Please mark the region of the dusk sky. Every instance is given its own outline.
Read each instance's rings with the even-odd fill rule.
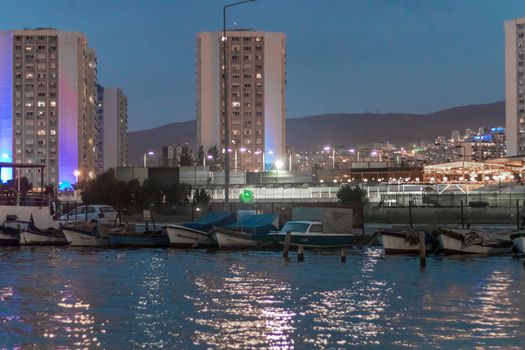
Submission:
[[[228,25],[267,31],[281,31],[287,35],[287,117],[299,117],[316,114],[339,112],[401,112],[424,113],[459,105],[493,102],[504,98],[504,20],[525,16],[525,2],[521,0],[443,0],[439,1],[341,0],[318,1],[302,0],[258,0],[229,10]],[[229,1],[207,0],[148,1],[130,0],[58,0],[54,1],[32,0],[0,0],[0,30],[40,27],[52,27],[60,30],[84,32],[98,56],[98,78],[101,85],[122,87],[129,98],[129,127],[130,131],[150,128],[173,122],[195,119],[195,36],[200,31],[215,31],[222,28],[222,6]]]

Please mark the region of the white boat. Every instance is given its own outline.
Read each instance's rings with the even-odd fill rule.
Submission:
[[[209,247],[217,247],[217,242],[213,240],[207,232],[194,229],[180,225],[170,225],[166,227],[167,233],[172,247],[183,248],[198,247],[202,248]]]
[[[91,227],[63,227],[62,230],[66,239],[71,246],[82,247],[102,247],[109,246],[109,242],[108,231],[119,232],[123,231],[123,227],[111,230],[102,225],[96,224],[91,224]]]
[[[211,235],[216,241],[220,249],[230,249],[261,248],[270,246],[273,244],[273,240],[269,235],[269,233],[278,229],[278,223],[279,217],[276,215],[271,214],[267,215],[249,215],[242,218],[237,222],[224,227],[212,230]]]
[[[510,234],[510,238],[515,246],[521,253],[525,253],[525,232],[521,231],[519,232],[517,232]]]
[[[208,233],[210,229],[227,225],[236,221],[235,213],[225,212],[212,212],[193,222],[185,223],[178,225],[170,225],[166,227],[171,246],[179,248],[188,248],[192,247],[197,248],[217,247],[217,243]]]
[[[497,235],[482,231],[477,231],[466,229],[457,229],[441,228],[437,230],[437,238],[442,249],[445,254],[476,254],[493,255],[511,253],[513,243],[509,238],[508,233],[499,235]]]
[[[67,245],[68,243],[63,233],[59,230],[53,229],[49,229],[45,231],[40,230],[32,225],[29,225],[29,227],[20,233],[20,239],[19,244],[22,245]]]
[[[408,230],[401,230],[397,231],[391,230],[380,230],[376,235],[386,254],[418,254],[420,249],[419,246],[419,235],[420,231]],[[432,244],[431,239],[428,239],[428,236],[425,232],[425,250],[432,250]]]
[[[350,247],[354,245],[354,234],[350,233],[344,233],[324,232],[322,222],[318,221],[287,221],[279,232],[272,232],[269,234],[275,243],[282,245],[285,245],[286,241],[286,237],[289,232],[290,236],[289,246],[297,246],[301,245],[305,248],[323,248],[328,249]]]
[[[7,245],[18,245],[20,238],[20,232],[26,229],[32,223],[29,221],[19,220],[17,216],[8,215],[0,228],[0,245],[4,246]]]

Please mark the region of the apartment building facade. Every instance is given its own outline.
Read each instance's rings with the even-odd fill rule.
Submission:
[[[505,85],[506,107],[506,142],[507,156],[516,156],[525,154],[525,18],[505,21]]]
[[[35,186],[40,184],[41,171],[43,171],[44,185],[57,185],[63,188],[67,187],[79,180],[95,177],[95,97],[97,65],[95,52],[89,48],[85,36],[76,32],[63,32],[48,28],[38,28],[0,32],[0,124],[0,147],[1,161],[23,164],[33,164],[46,165],[43,169],[21,169],[19,175],[27,177]],[[9,169],[2,169],[2,182],[10,179],[13,175]]]
[[[124,167],[128,165],[128,143],[127,139],[128,123],[128,100],[122,89],[114,87],[103,87],[97,84],[97,99],[96,136],[97,151],[96,156],[96,166],[97,174],[101,173],[111,168]]]
[[[227,76],[228,119],[230,134],[230,165],[232,170],[259,171],[272,169],[278,159],[286,159],[285,150],[285,87],[286,83],[285,72],[285,44],[286,38],[283,33],[245,30],[227,31],[225,41],[222,32],[207,32],[197,34],[196,49],[197,142],[204,147],[205,152],[214,146],[225,152],[225,107],[224,103],[225,89],[223,71]],[[222,51],[223,43],[227,45],[227,61],[224,62]]]

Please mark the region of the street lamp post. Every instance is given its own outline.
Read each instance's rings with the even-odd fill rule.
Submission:
[[[332,169],[335,169],[335,147],[325,146],[324,149],[326,151],[330,151],[328,150],[332,149]]]
[[[153,151],[149,151],[149,152],[144,153],[144,168],[147,168],[147,156],[150,155],[154,155],[154,152]]]
[[[224,90],[224,124],[225,138],[224,142],[225,144],[224,148],[226,149],[224,160],[225,181],[224,185],[225,193],[224,209],[225,211],[229,209],[229,194],[230,172],[230,156],[228,150],[230,148],[230,144],[228,108],[228,91],[227,74],[228,70],[227,59],[227,44],[226,21],[226,11],[228,8],[254,1],[256,0],[244,0],[223,6],[223,35],[222,39],[223,47],[223,68]]]

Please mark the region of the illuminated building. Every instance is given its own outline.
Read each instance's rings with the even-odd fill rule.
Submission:
[[[231,145],[231,169],[235,170],[258,171],[272,167],[278,159],[285,159],[285,34],[277,33],[243,30],[227,31],[227,60],[228,115]],[[205,151],[214,146],[224,150],[224,85],[220,68],[224,66],[222,51],[222,32],[198,33],[196,45],[197,49],[196,65],[197,69],[197,146],[203,145]]]
[[[102,173],[110,168],[123,167],[128,165],[128,159],[127,128],[128,117],[127,112],[128,99],[120,88],[104,87],[97,85],[96,124],[96,150],[96,167],[97,173]]]
[[[38,28],[0,32],[0,129],[0,155],[3,161],[19,163],[44,165],[44,183],[57,185],[61,183],[64,188],[75,182],[75,171],[79,172],[79,180],[94,175],[95,96],[96,74],[96,57],[94,51],[87,46],[87,41],[83,34],[75,32],[62,32],[47,28]],[[20,175],[25,176],[33,183],[39,182],[41,169],[22,169]],[[2,170],[2,180],[4,181],[13,176]]]
[[[505,90],[506,102],[505,106],[506,112],[506,128],[507,150],[507,156],[515,156],[525,154],[525,18],[505,21]]]

